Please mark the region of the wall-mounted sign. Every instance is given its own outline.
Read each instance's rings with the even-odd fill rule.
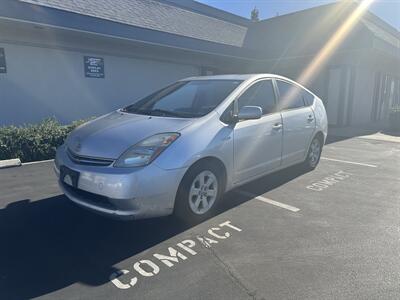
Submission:
[[[84,65],[85,77],[94,78],[103,78],[105,77],[104,68],[104,59],[100,57],[98,57],[84,56]]]
[[[0,73],[7,73],[6,63],[5,54],[4,48],[0,48]]]

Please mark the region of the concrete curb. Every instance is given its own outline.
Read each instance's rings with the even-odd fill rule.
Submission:
[[[30,162],[22,163],[22,165],[29,165],[43,163],[54,161],[54,159],[50,159],[48,160],[34,161]]]
[[[15,167],[20,166],[22,165],[20,160],[18,157],[17,159],[1,160],[0,161],[0,169],[5,168]]]

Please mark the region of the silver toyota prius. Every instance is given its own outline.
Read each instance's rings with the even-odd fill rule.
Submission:
[[[169,215],[173,213],[186,220],[200,221],[210,216],[223,193],[245,183],[270,173],[299,163],[311,170],[317,166],[327,134],[327,115],[322,101],[307,89],[292,80],[272,74],[254,74],[249,75],[225,75],[187,78],[179,81],[127,106],[93,120],[75,129],[57,151],[54,167],[62,190],[68,198],[80,206],[101,214],[125,220]]]

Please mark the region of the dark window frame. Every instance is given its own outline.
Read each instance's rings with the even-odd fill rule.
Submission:
[[[309,107],[313,105],[315,101],[315,98],[316,96],[307,90],[303,88],[302,91],[303,89],[303,102],[305,103],[305,107]],[[312,100],[310,104],[307,104],[307,102],[305,98],[304,94],[310,94],[308,95],[312,96]]]

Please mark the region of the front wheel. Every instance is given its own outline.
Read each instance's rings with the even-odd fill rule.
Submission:
[[[312,141],[310,145],[306,159],[304,162],[304,166],[309,170],[312,170],[316,168],[319,162],[321,156],[322,148],[322,143],[320,139],[316,137],[312,140]]]
[[[221,171],[216,166],[209,163],[205,163],[194,166],[187,171],[179,187],[176,198],[174,212],[177,217],[186,221],[193,222],[200,222],[212,216],[215,210],[216,204],[222,196],[223,190],[222,176]]]

